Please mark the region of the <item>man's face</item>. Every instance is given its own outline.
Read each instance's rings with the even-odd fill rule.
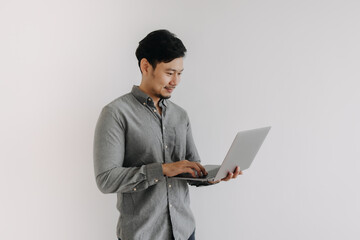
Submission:
[[[154,70],[151,65],[150,68],[149,73],[147,81],[147,86],[149,93],[155,97],[167,99],[170,98],[173,91],[180,81],[180,77],[183,70],[183,57],[177,58],[168,63],[162,62],[158,63]]]

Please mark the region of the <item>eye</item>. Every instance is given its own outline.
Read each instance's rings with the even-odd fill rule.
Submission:
[[[172,72],[167,72],[166,74],[170,76],[174,75],[173,74]]]

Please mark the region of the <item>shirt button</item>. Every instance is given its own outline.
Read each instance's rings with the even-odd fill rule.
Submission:
[[[166,144],[165,146],[166,150],[168,147]]]
[[[153,180],[157,183],[158,181],[158,179]]]
[[[173,185],[169,184],[169,188],[171,188],[171,186]]]
[[[164,131],[165,130],[165,126],[163,126]]]
[[[136,188],[133,188],[133,191],[136,191]]]
[[[169,204],[170,207],[172,207],[172,204]]]

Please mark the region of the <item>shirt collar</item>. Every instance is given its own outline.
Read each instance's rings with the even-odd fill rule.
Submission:
[[[168,101],[167,99],[160,99],[159,103],[161,107],[161,105],[164,105],[166,107],[167,107]]]
[[[144,105],[148,104],[153,105],[153,101],[152,98],[142,91],[140,90],[139,86],[134,85],[131,92],[134,96],[140,103]],[[162,105],[164,105],[166,108],[167,106],[167,100],[165,99],[160,99],[159,102],[160,107]]]

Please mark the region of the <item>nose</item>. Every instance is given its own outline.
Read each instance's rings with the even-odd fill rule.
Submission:
[[[175,86],[179,84],[180,80],[180,75],[178,74],[174,74],[172,80],[170,81],[170,85]]]

